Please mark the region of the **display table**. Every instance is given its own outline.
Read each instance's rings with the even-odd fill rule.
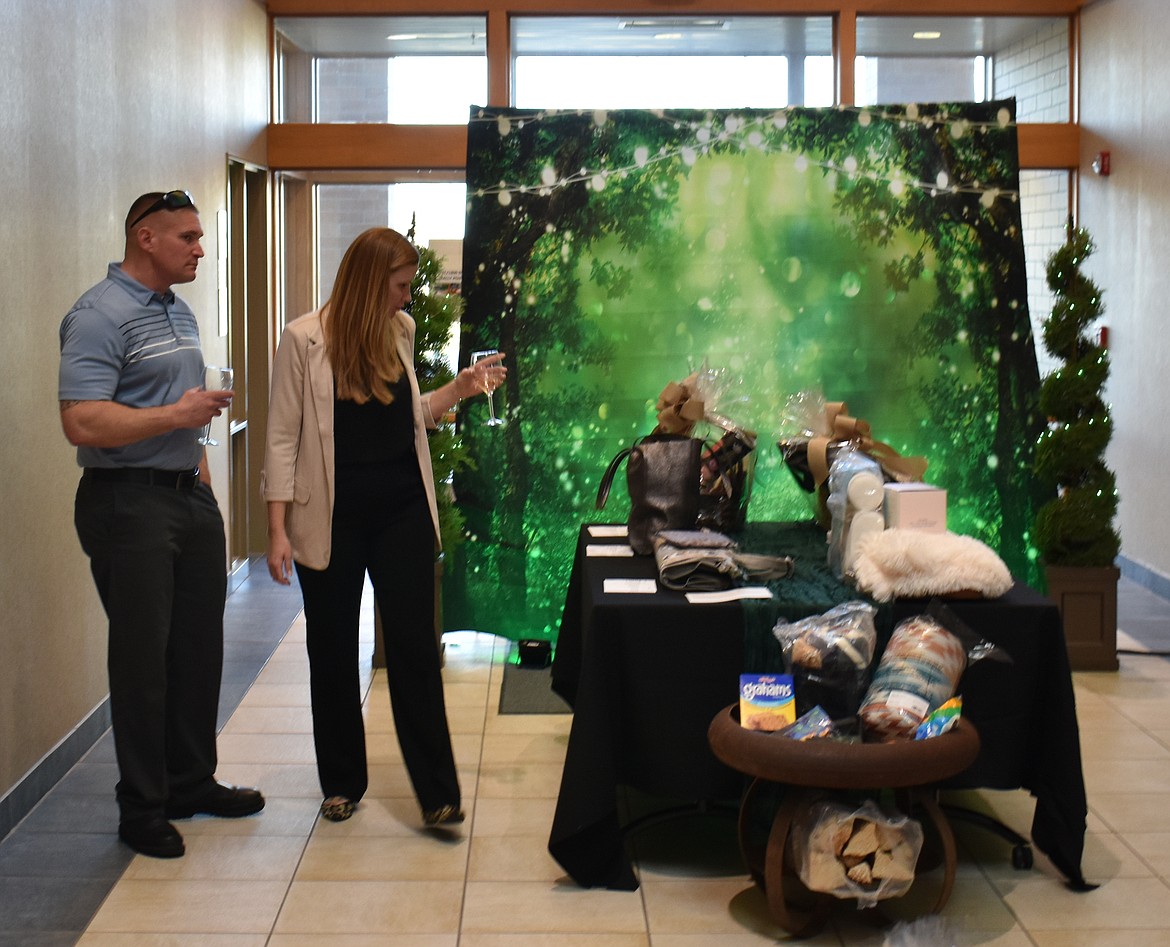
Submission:
[[[743,729],[735,704],[716,714],[709,727],[709,742],[717,758],[753,779],[742,801],[739,824],[740,846],[753,877],[765,893],[774,919],[795,937],[808,937],[822,929],[835,898],[829,894],[811,892],[800,883],[788,846],[790,835],[813,804],[824,798],[824,790],[898,790],[899,807],[907,816],[927,815],[935,829],[943,852],[943,879],[931,913],[939,913],[950,898],[957,862],[955,841],[946,816],[935,800],[935,785],[966,770],[976,758],[981,743],[973,725],[965,718],[950,731],[934,739],[851,744],[830,740],[793,741],[770,733]],[[770,782],[789,787],[776,811],[763,853],[752,843],[748,825],[757,791]],[[798,887],[808,907],[798,904],[789,889]]]
[[[772,600],[694,606],[680,593],[660,589],[652,594],[613,594],[603,589],[606,578],[651,579],[657,575],[653,557],[590,556],[588,546],[625,544],[621,539],[594,538],[584,526],[578,539],[552,671],[552,687],[575,711],[549,843],[549,852],[579,885],[631,890],[638,886],[625,850],[616,802],[620,784],[674,800],[739,800],[744,777],[716,759],[707,743],[707,729],[715,713],[737,701],[739,673],[782,671],[782,654],[770,628],[780,616],[792,620],[820,613],[858,594],[831,576],[825,564],[824,533],[813,524],[750,524],[740,541],[746,550],[794,556],[795,576],[771,585]],[[968,667],[960,685],[965,713],[980,732],[982,747],[973,765],[945,785],[955,788],[1028,789],[1037,798],[1031,839],[1074,885],[1084,885],[1080,867],[1087,811],[1072,683],[1059,613],[1053,603],[1019,583],[1000,600],[953,600],[949,605],[973,630],[1009,653],[1014,663],[980,662]],[[926,609],[922,600],[899,600],[878,609],[879,637],[887,638],[895,622]]]

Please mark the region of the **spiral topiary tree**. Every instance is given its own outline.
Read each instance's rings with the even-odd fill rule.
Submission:
[[[465,304],[461,296],[442,291],[438,286],[443,263],[431,248],[416,246],[420,256],[416,275],[412,283],[410,313],[416,324],[415,365],[421,390],[425,391],[450,382],[455,376],[444,355],[451,341],[454,327],[462,313]],[[433,468],[442,547],[449,553],[465,540],[464,517],[456,505],[451,484],[454,472],[470,467],[473,463],[467,448],[456,433],[453,415],[429,433],[429,446]],[[415,238],[414,220],[406,237],[413,243]]]
[[[1108,350],[1087,335],[1087,330],[1104,311],[1098,287],[1080,269],[1096,247],[1085,229],[1074,228],[1070,219],[1066,243],[1052,254],[1047,264],[1047,283],[1057,299],[1042,331],[1045,348],[1062,364],[1045,378],[1040,389],[1040,409],[1051,421],[1036,447],[1034,472],[1041,483],[1051,489],[1054,497],[1037,510],[1034,541],[1046,566],[1112,566],[1120,548],[1120,538],[1113,525],[1118,503],[1115,478],[1103,458],[1112,433],[1112,420],[1102,394],[1109,372]]]

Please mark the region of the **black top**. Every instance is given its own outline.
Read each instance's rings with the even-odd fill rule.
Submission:
[[[422,495],[422,483],[415,449],[414,424],[409,381],[405,374],[391,387],[392,401],[387,406],[372,398],[361,405],[351,400],[336,399],[334,406],[335,463],[337,478],[338,498],[343,508],[348,508],[350,500],[360,504],[370,499],[371,492],[386,499],[397,497],[400,501]]]

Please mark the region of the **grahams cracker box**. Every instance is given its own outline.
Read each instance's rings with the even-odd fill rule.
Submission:
[[[795,722],[795,702],[792,676],[785,674],[741,674],[740,679],[740,699],[739,704],[741,725],[750,730],[773,731],[782,729]]]

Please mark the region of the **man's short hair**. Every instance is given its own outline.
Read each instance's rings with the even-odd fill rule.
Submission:
[[[125,223],[125,231],[128,236],[134,226],[146,217],[160,210],[167,210],[190,209],[198,213],[198,209],[194,203],[189,193],[184,190],[174,190],[167,192],[149,192],[138,197],[132,204],[126,216]]]

